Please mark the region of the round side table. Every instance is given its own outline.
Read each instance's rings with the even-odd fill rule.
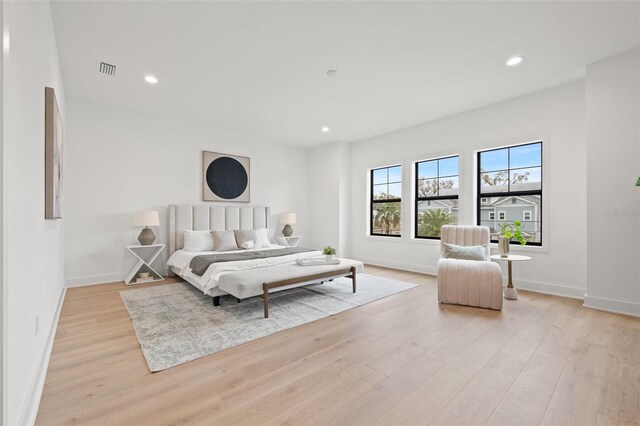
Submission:
[[[496,255],[492,255],[489,257],[493,260],[504,261],[508,261],[508,284],[504,292],[504,298],[511,300],[517,300],[518,296],[517,289],[513,286],[512,275],[512,262],[517,261],[527,261],[532,259],[528,256],[518,255],[508,255],[507,257],[503,257],[498,254]]]

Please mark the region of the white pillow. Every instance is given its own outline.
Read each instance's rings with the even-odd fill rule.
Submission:
[[[213,231],[214,251],[222,252],[226,251],[239,250],[236,242],[235,235],[233,230],[228,230],[224,231]]]
[[[183,249],[186,251],[196,252],[207,251],[213,251],[214,247],[214,243],[212,234],[210,230],[202,231],[194,231],[184,230],[184,238]]]
[[[249,241],[244,242],[240,244],[240,248],[243,249],[251,249],[255,245],[254,241],[249,240]]]
[[[270,245],[269,235],[269,231],[268,228],[259,228],[255,230],[256,232],[256,239],[255,244],[253,248],[255,249],[264,248],[268,248]]]

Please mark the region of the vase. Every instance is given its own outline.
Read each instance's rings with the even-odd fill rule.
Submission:
[[[510,239],[503,236],[499,236],[499,243],[498,241],[499,247],[499,252],[501,257],[509,257]]]
[[[336,255],[328,254],[324,256],[326,257],[325,258],[327,262],[330,262],[334,260],[335,256]]]

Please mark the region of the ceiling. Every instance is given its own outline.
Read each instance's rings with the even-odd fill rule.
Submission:
[[[273,141],[302,146],[311,146],[337,140],[354,141],[458,113],[567,82],[583,76],[585,65],[640,45],[640,3],[636,2],[184,2],[122,2],[55,1],[52,7],[66,96],[248,135],[259,141]],[[117,65],[115,78],[97,73],[99,60]],[[512,54],[526,57],[520,67],[508,68],[504,63]],[[146,74],[156,75],[160,82],[153,87],[143,80]],[[330,68],[339,71],[335,77],[325,75]],[[332,129],[326,134],[319,130],[325,125]]]

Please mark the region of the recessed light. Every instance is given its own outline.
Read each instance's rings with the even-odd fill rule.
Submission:
[[[152,75],[148,75],[144,77],[145,81],[151,84],[156,84],[158,83],[158,79],[154,76]]]
[[[521,56],[515,56],[510,58],[509,58],[506,63],[507,66],[515,66],[519,64],[523,61],[524,58]]]
[[[321,129],[321,131],[326,133],[330,131],[330,128],[327,126],[323,126]]]
[[[337,70],[329,70],[326,72],[327,76],[331,77],[335,77],[337,74]]]

